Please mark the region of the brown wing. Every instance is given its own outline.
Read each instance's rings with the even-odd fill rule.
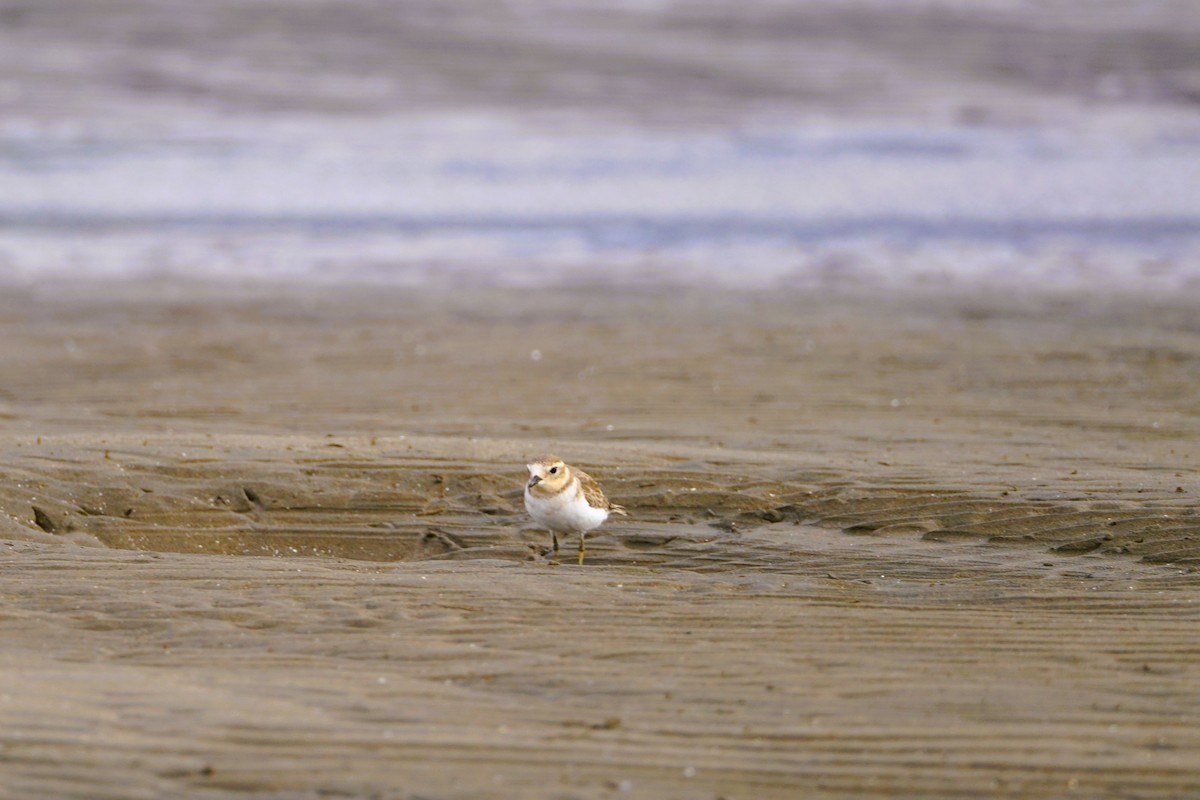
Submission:
[[[623,508],[610,502],[605,495],[597,482],[583,471],[574,468],[573,472],[578,479],[585,499],[590,507],[606,509],[613,513],[622,514],[627,513]]]

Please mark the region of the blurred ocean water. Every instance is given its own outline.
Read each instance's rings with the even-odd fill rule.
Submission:
[[[544,79],[556,65],[573,69],[581,101],[567,104],[571,89],[555,84],[487,96],[487,63],[452,87],[442,61],[378,61],[350,77],[322,67],[320,55],[353,59],[314,30],[248,43],[238,58],[205,59],[213,33],[199,23],[221,22],[255,4],[224,2],[186,18],[168,44],[139,51],[119,39],[99,53],[66,16],[8,22],[10,43],[26,28],[25,48],[57,42],[57,61],[9,81],[0,131],[0,275],[9,280],[168,277],[334,283],[555,285],[676,283],[748,288],[839,283],[1001,282],[1051,286],[1200,286],[1200,114],[1176,75],[1199,57],[1181,54],[1183,66],[1116,73],[1079,56],[1096,74],[1089,90],[1049,89],[1026,82],[1009,86],[969,64],[943,74],[927,71],[872,93],[845,75],[882,59],[876,50],[819,53],[799,64],[774,52],[781,42],[769,26],[741,34],[759,51],[751,81],[733,52],[711,64],[708,84],[670,62],[638,63],[637,54],[724,38],[692,17],[672,18],[662,7],[592,4],[609,27],[567,17],[525,24],[494,58],[516,78]],[[638,34],[616,54],[633,95],[607,107],[594,88],[608,76],[604,66],[578,67],[569,52],[540,57],[548,63],[512,65],[531,40],[600,43],[621,25]],[[1015,21],[1055,31],[1062,21],[1002,10],[957,20],[984,43]],[[420,18],[425,30],[450,35],[465,58],[480,46],[461,21]],[[876,68],[884,75],[920,62],[919,41]],[[282,78],[254,61],[265,53],[300,63]],[[410,74],[433,83],[419,98],[389,86]],[[826,71],[840,77],[820,101],[803,92]],[[1129,76],[1176,76],[1147,96]],[[144,2],[170,30],[172,2]],[[686,90],[707,100],[658,114]],[[853,23],[880,13],[867,3],[841,34],[865,36]],[[280,83],[289,99],[230,100],[252,91],[267,96]],[[53,82],[74,71],[90,89],[66,90]],[[925,4],[894,11],[903,22],[927,13]],[[1173,4],[1146,4],[1168,24]],[[916,29],[936,39],[938,16]],[[107,75],[88,67],[124,63]],[[55,0],[64,15],[81,7]],[[339,97],[354,109],[327,107]],[[803,26],[792,44],[805,47]]]

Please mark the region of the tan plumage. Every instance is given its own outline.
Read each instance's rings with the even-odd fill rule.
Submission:
[[[584,539],[586,532],[602,524],[610,514],[628,515],[625,509],[609,500],[598,483],[586,473],[568,465],[556,456],[543,454],[526,465],[531,475],[525,487],[525,505],[532,518],[551,532],[554,552],[558,550],[557,533],[578,533],[580,537],[579,563],[583,562],[585,547]]]
[[[613,503],[607,498],[599,484],[589,475],[581,470],[575,469],[567,466],[567,468],[579,482],[584,498],[592,508],[601,508],[620,515],[628,515],[623,507]]]

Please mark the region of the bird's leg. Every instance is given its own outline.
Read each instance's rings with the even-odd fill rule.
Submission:
[[[581,565],[584,563],[585,551],[585,534],[581,532],[580,535],[580,541],[578,557],[578,564]]]
[[[556,532],[551,529],[552,543],[552,548],[554,553],[557,554],[559,550],[559,545]]]

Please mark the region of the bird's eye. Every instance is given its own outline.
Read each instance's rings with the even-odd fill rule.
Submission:
[[[559,471],[557,466],[549,468],[549,473],[551,474],[555,474]]]

